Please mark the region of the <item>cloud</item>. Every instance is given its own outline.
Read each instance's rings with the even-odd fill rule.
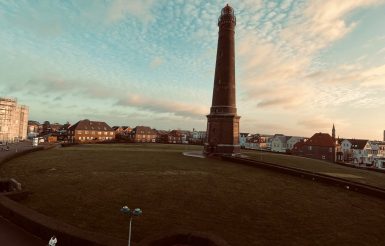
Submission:
[[[304,119],[300,120],[296,123],[299,125],[304,127],[308,129],[315,130],[320,129],[324,130],[325,129],[331,129],[333,122],[323,116],[314,116],[314,115]]]
[[[377,86],[382,86],[377,89],[383,89],[381,90],[385,91],[385,86],[384,88],[385,82],[385,65],[380,65],[382,66],[372,67],[371,68],[364,70],[362,70],[361,73],[360,73],[363,85],[368,87]]]
[[[164,60],[160,57],[154,57],[150,63],[150,68],[155,69],[162,65],[164,62]]]
[[[300,104],[300,102],[294,97],[282,97],[280,98],[264,99],[260,101],[257,105],[259,107],[268,107],[280,105],[285,108],[289,108]]]
[[[44,77],[36,79],[32,79],[19,88],[20,91],[28,91],[32,90],[39,91],[39,95],[50,95],[55,96],[54,100],[62,99],[68,95],[101,101],[109,100],[116,103],[115,105],[126,107],[132,107],[137,109],[155,113],[168,113],[186,118],[203,118],[208,112],[208,108],[205,106],[197,104],[191,104],[168,100],[163,97],[166,95],[160,95],[161,99],[156,99],[150,98],[143,93],[139,93],[127,92],[130,90],[126,90],[112,86],[108,86],[100,82],[94,81],[64,79],[59,76],[48,75]]]
[[[108,10],[107,14],[107,18],[108,22],[113,23],[120,21],[127,17],[129,15],[134,17],[146,24],[154,20],[154,16],[151,11],[153,6],[155,2],[154,0],[113,0]]]
[[[117,101],[116,105],[125,106],[133,106],[142,109],[154,112],[165,113],[173,113],[174,115],[186,117],[196,117],[203,118],[204,115],[208,113],[207,107],[187,104],[183,103],[170,101],[163,99],[161,100],[157,99],[153,99],[147,98],[142,95],[128,95],[124,98],[122,98]]]
[[[385,87],[372,87],[374,86],[385,85],[385,65],[382,65],[370,67],[363,67],[361,64],[353,63],[351,64],[343,64],[337,67],[326,69],[328,70],[319,70],[304,77],[310,82],[332,86],[343,85],[347,88],[352,87],[356,88],[356,89],[368,91],[367,89],[374,88],[376,91],[381,90],[385,91]]]
[[[261,27],[255,27],[260,31],[256,33],[240,29],[240,37],[237,44],[237,55],[239,63],[239,69],[237,73],[241,86],[241,101],[255,102],[256,107],[263,108],[280,108],[289,110],[308,109],[316,104],[325,105],[335,102],[327,95],[341,89],[330,87],[319,91],[319,84],[344,84],[355,94],[354,88],[349,87],[354,84],[363,90],[363,86],[384,84],[383,67],[364,68],[359,64],[346,64],[326,69],[315,66],[320,51],[328,47],[354,29],[356,23],[348,23],[345,19],[348,14],[360,8],[374,6],[385,2],[384,0],[357,0],[353,1],[313,0],[303,4],[293,1],[282,3],[284,9],[290,6],[294,9],[288,13],[288,24],[283,29],[274,19],[282,13],[272,16],[273,20],[262,20]],[[362,103],[372,103],[362,98],[355,98]],[[341,97],[348,97],[348,94]]]
[[[256,40],[253,36],[249,35],[238,43],[238,54],[240,62],[240,69],[241,78],[239,79],[243,88],[242,94],[245,96],[241,100],[248,101],[254,101],[258,107],[279,107],[287,109],[301,105],[308,97],[312,95],[312,89],[300,79],[304,74],[310,63],[310,59],[301,57],[295,57],[287,54],[273,43]]]
[[[303,17],[297,17],[292,19],[290,24],[282,31],[281,38],[291,45],[295,49],[300,51],[301,53],[310,55],[328,46],[332,43],[340,39],[353,30],[356,25],[356,22],[348,23],[344,18],[349,13],[360,8],[376,5],[384,3],[384,0],[344,0],[340,1],[330,0],[313,0],[308,3],[304,10],[298,13],[298,15],[303,14]]]

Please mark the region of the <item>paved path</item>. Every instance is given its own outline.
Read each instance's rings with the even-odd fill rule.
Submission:
[[[25,142],[13,143],[8,144],[9,148],[8,152],[7,150],[4,149],[8,146],[4,145],[0,145],[0,162],[5,158],[14,154],[18,152],[21,152],[33,148],[32,143],[29,141],[23,141]]]
[[[183,155],[192,157],[205,158],[205,157],[202,151],[191,151],[189,152],[183,152]]]
[[[49,241],[45,242],[44,241],[25,231],[19,227],[13,224],[2,217],[0,215],[0,245],[5,246],[46,246],[48,242]]]

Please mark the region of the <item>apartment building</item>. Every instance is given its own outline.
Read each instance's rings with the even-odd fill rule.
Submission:
[[[154,129],[149,128],[151,127],[145,126],[136,126],[136,127],[132,129],[132,130],[129,134],[129,139],[133,142],[156,142],[157,136],[157,131]]]
[[[12,142],[27,139],[27,134],[28,122],[29,110],[27,106],[23,105],[18,105],[17,101],[16,99],[0,97],[0,142]]]
[[[71,142],[81,143],[106,141],[110,141],[115,139],[115,132],[108,124],[104,122],[92,121],[86,119],[80,121],[73,125],[68,128],[68,140]]]

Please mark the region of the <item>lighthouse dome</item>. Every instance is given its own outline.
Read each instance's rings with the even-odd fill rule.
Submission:
[[[227,14],[229,14],[234,15],[234,11],[232,7],[227,4],[222,10],[222,15]]]

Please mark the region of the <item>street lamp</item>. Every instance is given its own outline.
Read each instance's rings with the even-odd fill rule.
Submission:
[[[130,219],[129,224],[129,231],[128,246],[130,246],[131,234],[131,225],[133,216],[140,216],[142,214],[142,210],[140,208],[136,208],[133,210],[132,210],[126,206],[124,206],[121,208],[121,212],[128,215]]]

